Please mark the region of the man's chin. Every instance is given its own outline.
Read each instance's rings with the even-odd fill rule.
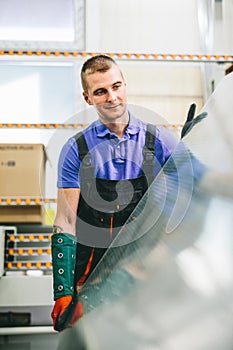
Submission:
[[[100,112],[98,113],[101,119],[103,119],[109,122],[117,122],[121,123],[124,118],[124,117],[128,117],[127,111],[122,109],[118,109],[114,110],[110,109],[110,110],[105,111],[102,113]]]

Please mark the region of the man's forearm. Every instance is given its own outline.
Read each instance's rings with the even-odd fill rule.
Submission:
[[[77,211],[80,193],[80,189],[75,189],[71,188],[71,189],[67,188],[69,189],[59,189],[58,191],[57,202],[57,211],[56,216],[54,222],[54,233],[58,233],[65,232],[72,234],[72,235],[76,235],[76,229]]]
[[[69,233],[73,235],[76,235],[76,217],[71,219],[64,218],[57,215],[54,221],[53,226],[53,233],[61,233],[65,232]]]

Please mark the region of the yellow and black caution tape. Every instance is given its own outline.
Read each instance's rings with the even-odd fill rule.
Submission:
[[[39,205],[52,203],[56,203],[58,199],[54,198],[49,198],[31,197],[24,198],[14,197],[8,197],[10,198],[4,197],[0,197],[0,206],[7,205]]]
[[[3,128],[7,128],[11,129],[12,128],[16,128],[21,129],[19,128],[33,129],[31,128],[38,129],[70,129],[85,128],[89,125],[87,124],[66,124],[68,123],[62,124],[63,123],[57,124],[59,123],[51,124],[47,123],[43,124],[31,124],[27,123],[23,124],[13,123],[0,123],[0,129]],[[158,126],[163,126],[168,129],[179,129],[183,127],[183,125],[181,124],[155,124]]]
[[[32,248],[27,249],[25,248],[9,248],[7,254],[10,256],[28,256],[35,256],[47,254],[45,255],[51,255],[51,249],[49,248],[45,249],[39,248],[38,249]]]
[[[130,59],[139,60],[168,61],[201,62],[233,62],[233,56],[225,54],[186,54],[182,53],[178,54],[172,53],[131,53],[127,52],[109,53],[100,52],[98,53],[81,51],[83,52],[71,51],[45,51],[15,50],[0,50],[0,56],[23,56],[50,57],[63,57],[74,58],[78,57],[81,58],[85,58],[94,56],[98,54],[102,54],[107,55],[116,59]]]
[[[17,234],[8,234],[7,237],[7,242],[9,243],[11,242],[15,244],[22,242],[30,243],[31,242],[35,243],[36,242],[50,242],[51,240],[51,235],[53,235],[49,233],[43,234],[45,233],[29,233],[25,234],[19,233]]]
[[[6,265],[6,269],[9,270],[31,270],[29,269],[38,270],[51,270],[52,268],[52,262],[48,261],[49,262],[33,262],[29,261],[25,262],[17,261],[19,262],[7,262]]]
[[[10,128],[27,129],[73,129],[84,128],[88,126],[88,124],[79,124],[57,123],[38,123],[34,124],[30,123],[0,123],[0,128],[7,128],[12,129]]]

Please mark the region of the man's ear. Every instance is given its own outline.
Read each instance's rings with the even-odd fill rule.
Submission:
[[[87,93],[83,92],[83,95],[85,102],[89,104],[90,105],[92,105],[92,102],[91,102]]]

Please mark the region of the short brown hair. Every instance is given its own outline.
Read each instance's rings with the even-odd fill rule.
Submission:
[[[117,65],[117,64],[110,56],[104,55],[97,55],[92,57],[86,61],[84,63],[81,70],[81,81],[84,92],[87,92],[88,89],[86,81],[86,77],[88,74],[92,74],[96,72],[103,72],[103,73],[109,70],[113,65]]]

